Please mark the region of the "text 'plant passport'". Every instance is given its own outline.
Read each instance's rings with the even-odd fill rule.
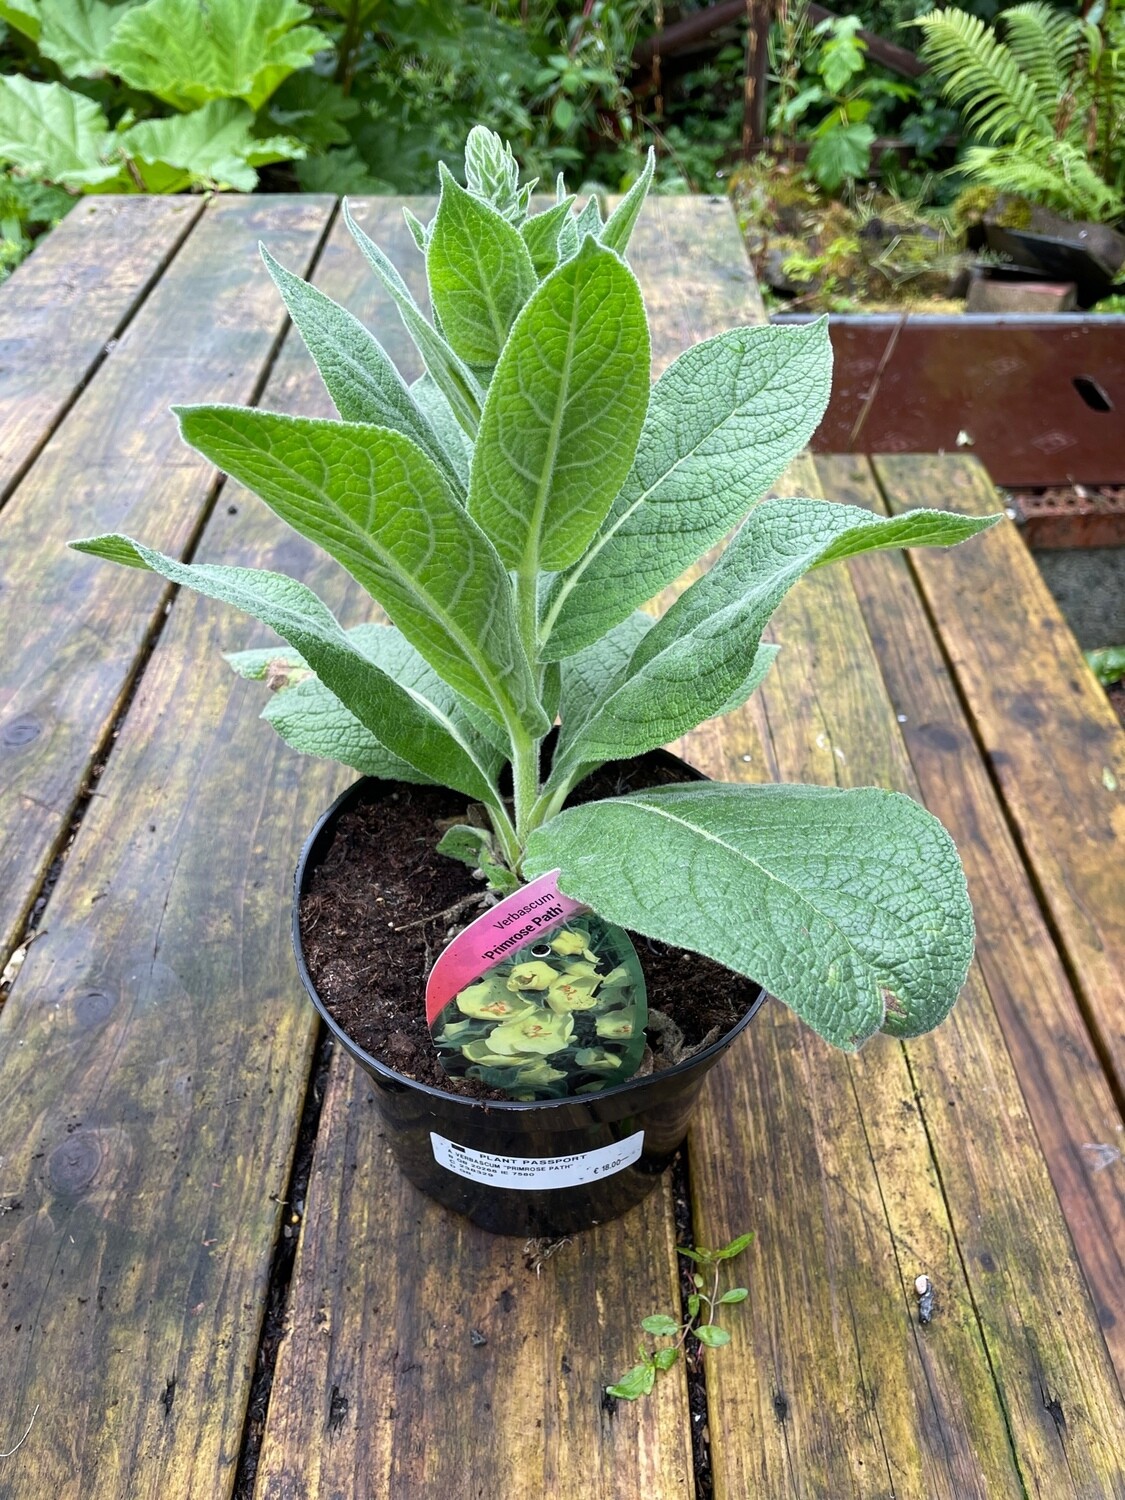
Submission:
[[[647,1014],[646,986],[638,955],[627,933],[561,893],[555,870],[516,890],[460,932],[436,959],[426,988],[427,1020],[443,1066],[450,1075],[469,1077],[526,1101],[595,1093],[629,1078],[640,1065],[644,1051]]]

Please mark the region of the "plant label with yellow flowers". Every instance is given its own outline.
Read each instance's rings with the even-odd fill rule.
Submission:
[[[643,1057],[647,1016],[646,987],[638,955],[626,932],[559,892],[555,870],[516,890],[460,932],[439,956],[427,981],[426,1018],[443,1064],[449,1075],[471,1078],[526,1101],[596,1093],[635,1074]]]

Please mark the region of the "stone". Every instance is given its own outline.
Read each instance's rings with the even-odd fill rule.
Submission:
[[[993,313],[1051,314],[1074,311],[1077,306],[1076,284],[1069,283],[1023,280],[1003,280],[977,275],[970,282],[966,298],[966,311],[972,313]]]

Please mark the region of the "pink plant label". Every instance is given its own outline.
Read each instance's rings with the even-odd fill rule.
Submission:
[[[430,974],[426,991],[426,1017],[431,1026],[447,1004],[469,985],[534,939],[549,936],[570,917],[588,909],[559,891],[557,869],[522,887],[475,920],[452,940],[439,956]]]
[[[647,1007],[646,986],[638,955],[626,932],[559,891],[556,871],[518,889],[456,936],[437,959],[426,987],[426,1017],[443,1069],[452,1076],[471,1079],[525,1101],[599,1092],[630,1077],[640,1065],[646,1042]]]

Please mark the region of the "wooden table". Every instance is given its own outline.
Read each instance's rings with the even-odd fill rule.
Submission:
[[[1125,739],[1010,523],[953,553],[873,556],[810,576],[775,620],[780,664],[749,707],[675,747],[712,775],[892,786],[925,799],[958,839],[979,922],[978,961],[950,1022],[907,1046],[879,1036],[856,1059],[833,1053],[773,1003],[711,1079],[681,1172],[627,1218],[576,1238],[534,1271],[519,1241],[491,1238],[422,1199],[391,1167],[365,1079],[325,1049],[296,980],[288,938],[290,872],[303,835],[349,773],[295,756],[257,719],[262,692],[225,671],[217,653],[255,640],[255,628],[211,603],[64,551],[66,538],[120,528],[172,552],[296,571],[356,620],[355,587],[179,442],[167,404],[208,399],[327,414],[327,399],[254,252],[257,240],[373,324],[411,374],[417,364],[328,198],[85,199],[0,292],[0,965],[14,953],[0,1029],[0,1494],[7,1500],[206,1500],[226,1496],[467,1500],[720,1497],[919,1497],[1125,1497],[1125,1163],[1121,1106],[1125,1083]],[[630,252],[652,310],[656,365],[726,325],[763,316],[731,214],[717,199],[651,203]],[[640,1317],[675,1302],[677,1195],[700,1244],[754,1230],[731,1346],[708,1354],[690,1392],[681,1366],[637,1405],[606,1403],[602,1387],[633,1362]],[[802,461],[784,486],[880,508],[930,504],[983,512],[998,501],[971,458]],[[359,217],[395,259],[421,270],[396,203],[371,199]],[[932,1322],[920,1324],[914,1279],[925,1273],[937,1292]]]

